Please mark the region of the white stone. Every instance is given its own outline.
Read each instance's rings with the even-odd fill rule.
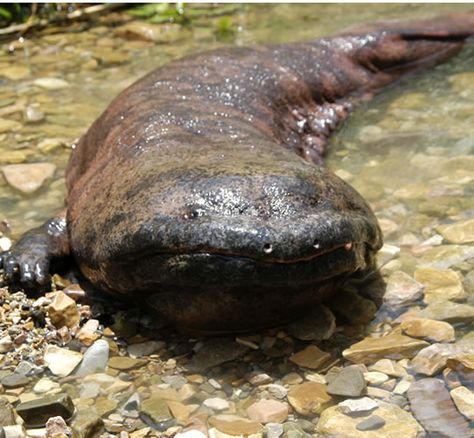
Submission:
[[[83,360],[78,369],[75,375],[80,376],[85,376],[89,374],[98,373],[105,371],[109,357],[109,344],[104,340],[101,339],[96,341],[88,348],[84,354]]]
[[[82,360],[82,354],[78,352],[73,351],[66,348],[60,348],[54,345],[49,345],[46,350],[44,356],[44,360],[48,367],[54,375],[62,377],[69,376],[76,367]]]
[[[40,394],[46,393],[50,391],[60,389],[60,385],[58,383],[51,380],[47,378],[42,378],[34,385],[33,390],[35,393]]]
[[[33,83],[39,87],[51,90],[56,90],[65,88],[69,86],[69,83],[63,80],[58,78],[48,77],[43,77],[45,78],[40,78],[36,79]]]
[[[215,398],[211,398],[204,400],[203,405],[206,407],[215,411],[222,411],[228,409],[230,405],[228,401],[227,400],[216,397]]]
[[[4,437],[7,438],[24,438],[27,436],[24,427],[21,425],[11,425],[9,426],[4,426],[3,429]]]
[[[393,391],[394,394],[398,394],[402,395],[403,394],[408,390],[412,383],[412,382],[406,379],[401,379],[395,387]]]
[[[181,432],[175,435],[175,438],[207,438],[207,437],[204,433],[200,431],[195,429],[191,429],[183,432]]]
[[[12,242],[10,238],[3,236],[5,237],[0,237],[0,252],[4,251],[8,251],[11,247],[12,246]]]
[[[369,384],[375,385],[379,385],[389,380],[389,377],[385,374],[381,372],[375,371],[367,371],[369,372],[364,372],[364,377],[365,381]]]
[[[356,399],[348,399],[338,404],[339,407],[342,413],[354,413],[367,412],[376,409],[379,405],[377,401],[372,399],[368,397],[364,397]]]

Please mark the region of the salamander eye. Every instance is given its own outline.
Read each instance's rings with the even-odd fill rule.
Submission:
[[[266,243],[265,245],[264,243],[263,249],[264,253],[269,254],[273,251],[273,247],[270,243]]]
[[[320,244],[319,240],[315,239],[313,242],[313,246],[315,249],[319,249],[320,248]]]

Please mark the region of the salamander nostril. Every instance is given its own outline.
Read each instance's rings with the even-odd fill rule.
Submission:
[[[263,250],[266,254],[270,254],[273,250],[273,246],[271,244],[268,243],[264,244],[263,249]]]

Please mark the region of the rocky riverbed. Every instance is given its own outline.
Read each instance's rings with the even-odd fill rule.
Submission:
[[[29,297],[23,292],[0,288],[0,437],[62,437],[66,436],[216,438],[247,436],[254,438],[371,437],[473,436],[474,413],[474,223],[472,205],[474,165],[474,52],[469,48],[450,63],[398,85],[356,112],[334,139],[328,165],[368,198],[380,221],[387,243],[377,257],[381,275],[351,282],[302,321],[260,332],[222,338],[189,337],[175,332],[138,308],[105,301],[87,301],[75,277],[55,275],[50,290],[42,297]],[[195,51],[230,43],[216,38],[213,25],[218,18],[203,19],[189,28],[173,24],[157,25],[113,15],[88,31],[56,29],[44,35],[2,44],[0,52],[0,167],[0,248],[5,251],[20,233],[42,222],[63,205],[65,165],[71,145],[116,94],[144,73],[173,58]],[[231,43],[238,45],[308,39],[340,29],[356,22],[452,10],[453,6],[372,5],[351,10],[352,5],[279,6],[244,10],[231,16],[236,30]]]

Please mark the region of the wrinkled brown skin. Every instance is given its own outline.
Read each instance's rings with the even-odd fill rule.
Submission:
[[[352,273],[373,270],[374,253],[383,245],[380,229],[370,207],[354,189],[321,167],[327,138],[358,101],[366,99],[404,73],[444,61],[462,48],[464,40],[474,32],[473,13],[422,21],[373,25],[311,42],[267,47],[222,49],[183,58],[150,73],[120,94],[89,129],[73,151],[67,172],[68,202],[66,216],[53,219],[22,237],[13,249],[2,257],[6,280],[32,285],[45,282],[50,258],[72,253],[85,277],[97,288],[153,308],[158,315],[181,327],[208,332],[247,330],[286,321],[308,311],[318,301],[333,293],[339,284]]]

